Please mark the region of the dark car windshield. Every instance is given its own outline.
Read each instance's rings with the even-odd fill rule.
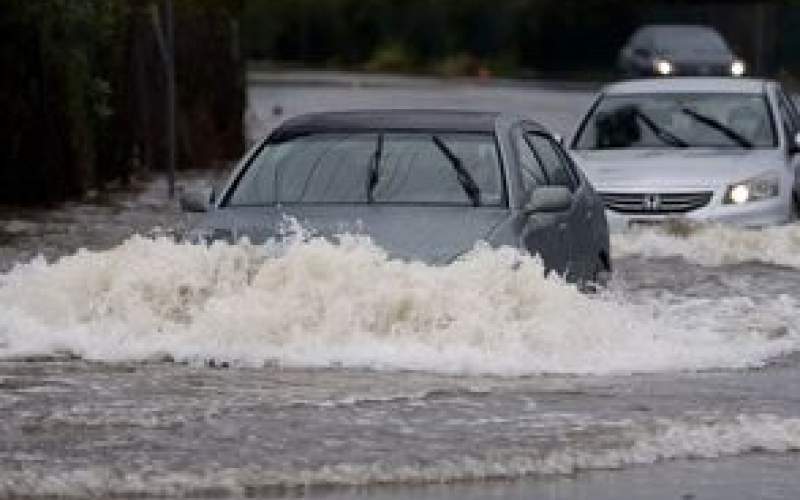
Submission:
[[[502,173],[494,135],[487,133],[359,132],[355,133],[316,133],[266,145],[253,160],[236,185],[227,202],[227,206],[259,206],[277,203],[424,204],[499,206],[503,200]]]
[[[669,54],[679,55],[700,54],[704,53],[711,54],[729,53],[729,49],[726,43],[718,33],[710,29],[698,27],[683,27],[677,26],[673,27],[660,29],[653,32],[653,40],[656,49]]]
[[[666,148],[687,147],[759,147],[764,148],[777,146],[777,140],[772,119],[765,96],[757,94],[692,94],[661,93],[647,94],[613,95],[603,97],[585,120],[574,143],[576,149]]]

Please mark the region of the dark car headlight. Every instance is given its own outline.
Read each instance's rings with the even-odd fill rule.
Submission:
[[[746,71],[746,66],[744,61],[736,59],[732,62],[730,66],[730,72],[732,76],[743,76]]]
[[[653,66],[656,73],[662,75],[666,76],[672,74],[674,70],[674,66],[670,61],[666,59],[658,58],[653,61]]]

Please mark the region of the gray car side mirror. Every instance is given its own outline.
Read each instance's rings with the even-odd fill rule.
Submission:
[[[209,210],[214,198],[214,189],[209,187],[203,188],[190,189],[181,193],[179,200],[180,207],[183,211],[190,212],[205,212]]]
[[[536,212],[558,212],[567,210],[571,207],[573,200],[573,196],[571,192],[567,187],[561,186],[541,186],[534,189],[527,204],[525,205],[524,210],[529,213]]]

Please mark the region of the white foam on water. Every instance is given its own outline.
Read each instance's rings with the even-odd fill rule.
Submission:
[[[311,367],[339,366],[397,370],[416,370],[461,374],[608,373],[758,366],[770,358],[800,349],[797,302],[789,296],[771,302],[766,309],[745,299],[658,301],[634,304],[614,291],[589,297],[556,277],[544,278],[540,261],[508,248],[494,250],[481,246],[451,265],[436,267],[391,259],[368,239],[343,236],[339,245],[320,239],[290,241],[285,247],[218,243],[209,247],[136,237],[104,253],[83,251],[50,264],[41,259],[19,266],[0,278],[0,357],[68,352],[93,360],[134,360],[166,357],[201,362],[210,358],[248,364]]]
[[[612,235],[612,252],[615,257],[638,255],[649,257],[662,257],[679,256],[701,265],[716,266],[754,261],[785,266],[800,269],[800,224],[781,225],[757,230],[718,225],[702,226],[685,235],[678,235],[651,229],[646,229],[616,234]]]
[[[527,454],[517,449],[511,454],[495,451],[479,455],[427,461],[423,463],[393,463],[389,461],[370,463],[334,463],[313,468],[275,469],[254,465],[244,468],[230,468],[173,472],[160,468],[123,472],[104,467],[59,472],[29,468],[23,471],[0,471],[0,497],[25,496],[159,496],[248,495],[255,491],[264,493],[315,486],[354,486],[384,484],[418,484],[493,479],[509,479],[539,475],[570,474],[578,471],[622,468],[632,465],[644,465],[678,459],[707,459],[741,455],[753,452],[783,453],[800,450],[800,419],[765,415],[741,415],[731,420],[700,423],[663,420],[653,429],[635,429],[618,436],[621,440],[592,450],[564,448],[550,451],[531,449]]]

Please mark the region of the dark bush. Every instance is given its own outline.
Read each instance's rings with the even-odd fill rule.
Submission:
[[[164,69],[157,49],[151,6],[162,3],[138,0],[5,0],[0,7],[0,105],[0,135],[0,203],[43,204],[81,195],[88,189],[102,189],[107,181],[128,178],[137,162],[151,168],[164,168]],[[176,59],[179,96],[179,166],[200,167],[240,155],[243,143],[244,71],[238,48],[238,15],[242,6],[239,1],[176,0]]]

